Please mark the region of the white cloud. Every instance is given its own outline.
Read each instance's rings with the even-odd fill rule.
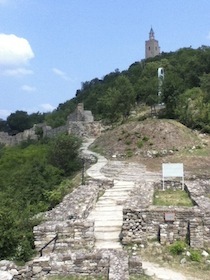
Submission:
[[[70,80],[70,79],[67,75],[66,73],[61,70],[57,68],[52,68],[53,73],[65,80]]]
[[[34,54],[31,47],[29,43],[26,39],[19,37],[13,34],[5,34],[1,33],[0,36],[0,65],[5,65],[10,66],[24,64],[34,57]]]
[[[34,87],[32,87],[28,85],[23,85],[21,88],[21,90],[28,92],[32,92],[36,91],[36,88]]]
[[[15,76],[13,77],[21,76],[32,75],[33,73],[33,71],[29,69],[25,68],[16,68],[12,69],[7,69],[2,72],[4,74],[2,75],[9,76]]]
[[[54,110],[55,109],[57,109],[55,107],[50,104],[41,104],[40,106],[42,109],[43,110],[47,112],[50,112]]]

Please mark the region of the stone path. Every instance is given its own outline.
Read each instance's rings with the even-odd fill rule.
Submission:
[[[121,252],[123,253],[122,247],[120,243],[120,234],[123,221],[123,205],[128,197],[130,192],[134,188],[136,184],[148,182],[153,182],[160,179],[160,175],[151,172],[147,172],[145,166],[133,163],[129,163],[118,161],[108,161],[102,156],[86,150],[92,141],[91,139],[86,145],[85,149],[85,153],[94,154],[98,159],[97,163],[87,170],[87,175],[96,179],[107,179],[114,180],[114,186],[110,189],[106,190],[104,194],[99,199],[95,208],[90,214],[88,218],[95,221],[94,231],[96,240],[95,245],[96,249],[105,249],[110,256],[110,267],[109,280],[126,280],[130,278],[126,270],[127,266],[127,259],[124,255],[121,262],[117,255]],[[141,262],[146,275],[150,276],[154,279],[165,280],[189,280],[193,278],[187,278],[180,273],[174,271],[169,269],[163,268],[156,264],[149,262]],[[110,249],[120,252],[116,254],[111,253]]]
[[[146,275],[153,277],[156,279],[167,280],[187,280],[187,278],[180,273],[176,272],[166,268],[161,267],[157,264],[149,262],[142,262],[142,266]]]

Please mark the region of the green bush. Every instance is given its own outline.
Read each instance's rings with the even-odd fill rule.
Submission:
[[[129,149],[129,150],[126,151],[126,156],[128,157],[132,157],[133,155],[133,151]]]
[[[144,136],[142,140],[146,142],[149,141],[149,137],[145,136]]]
[[[133,142],[129,139],[127,139],[125,142],[126,145],[129,145]]]
[[[169,251],[174,255],[179,255],[183,253],[186,247],[186,244],[182,241],[177,241],[169,247]]]
[[[142,140],[140,140],[137,142],[137,146],[139,149],[143,147],[144,143]]]
[[[190,253],[191,254],[190,257],[191,261],[200,262],[202,257],[201,256],[200,252],[196,250],[191,250]]]

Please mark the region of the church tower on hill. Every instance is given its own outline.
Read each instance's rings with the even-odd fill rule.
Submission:
[[[155,39],[153,28],[151,28],[149,34],[149,40],[145,41],[145,57],[146,59],[151,57],[155,57],[155,56],[160,54],[160,49],[158,41],[156,40]]]

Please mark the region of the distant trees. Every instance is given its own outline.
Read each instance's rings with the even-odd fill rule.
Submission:
[[[7,120],[4,120],[0,119],[0,131],[8,132],[9,134],[14,135],[27,129],[30,129],[35,124],[41,123],[44,121],[45,117],[46,114],[44,113],[38,113],[40,112],[29,114],[25,111],[21,111],[17,110],[15,113],[11,113],[7,118]]]
[[[26,111],[16,111],[16,112],[11,114],[7,119],[7,123],[11,130],[13,134],[15,134],[19,132],[23,132],[25,129],[29,129],[31,125],[30,121],[29,116]]]

